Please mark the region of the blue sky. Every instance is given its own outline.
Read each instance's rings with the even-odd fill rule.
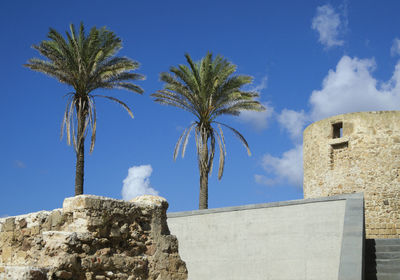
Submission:
[[[183,129],[193,120],[191,115],[175,108],[162,106],[153,102],[149,95],[162,87],[157,75],[170,67],[185,62],[184,53],[188,52],[197,61],[208,51],[221,55],[238,65],[238,74],[248,74],[255,78],[251,87],[261,93],[260,101],[268,107],[266,112],[221,119],[243,133],[250,145],[253,155],[249,157],[240,142],[226,130],[227,153],[225,173],[220,182],[213,173],[209,181],[209,208],[296,199],[302,198],[302,166],[301,133],[303,128],[311,122],[340,113],[371,110],[394,110],[400,108],[400,16],[400,2],[393,0],[381,2],[368,0],[352,1],[170,1],[0,1],[1,58],[0,82],[0,171],[1,176],[0,217],[61,207],[63,199],[74,194],[75,153],[65,140],[59,141],[61,122],[66,100],[62,97],[71,89],[49,77],[22,67],[27,60],[38,55],[30,46],[46,38],[50,26],[63,33],[71,22],[78,25],[82,20],[87,28],[106,26],[122,38],[124,46],[119,55],[129,57],[142,63],[138,72],[147,76],[146,80],[137,82],[146,91],[143,96],[120,90],[106,92],[123,100],[131,107],[135,116],[133,121],[124,110],[116,104],[102,100],[97,100],[98,124],[97,141],[93,154],[86,154],[85,193],[120,198],[124,179],[126,187],[133,193],[143,190],[157,192],[169,200],[170,212],[197,209],[199,181],[194,142],[190,142],[185,158],[172,161],[172,154],[175,143]]]

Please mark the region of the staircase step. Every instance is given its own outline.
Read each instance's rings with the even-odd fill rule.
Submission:
[[[400,252],[375,252],[376,260],[391,259],[396,259],[400,258]]]
[[[367,239],[365,243],[365,280],[400,280],[400,239]]]
[[[394,258],[392,259],[380,259],[376,260],[376,264],[379,265],[391,264],[395,264],[399,265],[400,268],[400,258]]]
[[[385,272],[396,273],[400,273],[400,264],[399,262],[395,263],[393,262],[389,262],[389,263],[374,265],[365,264],[365,271],[368,273],[376,272],[380,272],[385,273]]]
[[[379,273],[399,273],[400,275],[400,267],[397,265],[379,265],[376,267],[376,271]]]
[[[400,239],[375,239],[375,244],[376,246],[387,245],[400,245]]]
[[[367,273],[365,279],[368,280],[400,280],[400,273]]]
[[[376,246],[375,248],[376,252],[400,252],[400,244],[398,245],[384,245]]]

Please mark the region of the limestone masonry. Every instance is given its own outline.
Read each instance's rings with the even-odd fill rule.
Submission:
[[[400,111],[382,111],[380,112],[366,112],[345,114],[336,116],[316,122],[307,127],[304,132],[303,150],[304,170],[304,198],[311,198],[358,192],[364,192],[365,205],[366,238],[400,238]]]
[[[113,279],[124,280],[182,280],[187,279],[187,272],[185,264],[179,257],[176,236],[170,235],[166,220],[166,211],[168,204],[164,198],[153,196],[145,196],[139,197],[130,202],[89,195],[82,195],[64,200],[63,208],[50,211],[45,211],[19,216],[0,219],[0,279],[37,280],[53,279],[96,280],[109,280]]]

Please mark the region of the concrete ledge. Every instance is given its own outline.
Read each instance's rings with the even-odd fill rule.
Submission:
[[[167,214],[168,218],[172,218],[189,216],[196,215],[201,215],[217,213],[226,212],[239,211],[256,209],[265,208],[277,207],[297,205],[312,203],[326,202],[340,200],[344,200],[352,198],[356,199],[361,197],[362,200],[363,195],[356,193],[354,194],[346,194],[326,197],[295,200],[286,201],[274,202],[259,204],[253,204],[241,206],[226,207],[220,208],[215,208],[202,210],[198,210],[177,212],[171,212]]]
[[[344,222],[342,244],[338,280],[359,280],[363,279],[363,270],[364,236],[364,199],[362,193],[356,193],[347,198],[346,203]]]

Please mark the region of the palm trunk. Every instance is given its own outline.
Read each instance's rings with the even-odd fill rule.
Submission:
[[[76,164],[75,186],[75,196],[83,194],[84,174],[84,143],[85,139],[83,135],[84,135],[85,117],[84,113],[81,113],[80,117],[78,119],[77,148],[76,157],[77,155]]]
[[[199,204],[199,209],[208,209],[208,173],[206,172],[200,172],[200,185]]]
[[[199,205],[199,209],[208,209],[208,178],[209,174],[208,157],[208,146],[207,144],[208,140],[208,136],[206,132],[205,131],[201,131],[202,136],[201,134],[202,147],[201,151],[199,155],[199,162],[200,180],[200,184]]]

